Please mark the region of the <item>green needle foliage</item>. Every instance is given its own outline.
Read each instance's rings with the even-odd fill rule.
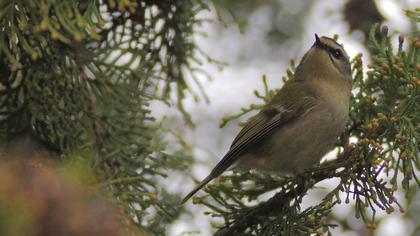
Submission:
[[[202,204],[208,207],[210,216],[223,218],[224,222],[215,235],[301,235],[330,233],[330,229],[335,226],[328,221],[332,208],[341,203],[355,203],[355,218],[361,218],[368,228],[374,229],[376,225],[375,216],[377,211],[384,211],[389,214],[396,210],[405,212],[394,195],[398,188],[402,188],[406,194],[410,194],[410,188],[418,188],[420,184],[418,177],[420,166],[419,157],[420,147],[420,39],[416,35],[406,38],[400,35],[398,44],[395,49],[388,32],[388,28],[384,27],[379,31],[377,25],[371,30],[370,47],[373,52],[372,62],[366,75],[363,73],[361,55],[356,56],[352,61],[353,69],[353,94],[349,120],[347,128],[335,146],[338,158],[323,163],[318,167],[306,171],[297,176],[266,176],[255,172],[234,173],[220,177],[218,183],[209,186],[205,189],[209,196],[193,198],[194,203]],[[319,203],[305,209],[300,208],[302,201],[307,191],[322,181],[334,177],[338,182],[324,197]],[[237,119],[251,111],[261,109],[264,105],[253,104],[236,115],[226,117],[222,122],[222,126],[229,121]],[[275,91],[269,89],[264,77],[265,95],[255,94],[265,103],[270,100]],[[420,22],[420,10],[406,12],[414,22]],[[259,196],[275,189],[275,193],[268,201],[258,201]],[[294,62],[291,69],[287,73],[289,79],[293,77]],[[350,143],[350,138],[356,138],[356,143]]]
[[[201,62],[197,57],[210,59],[196,47],[193,37],[196,28],[203,21],[196,17],[197,13],[208,8],[199,0],[174,1],[146,0],[91,0],[87,1],[29,0],[11,1],[0,1],[0,138],[5,146],[22,137],[30,138],[57,157],[64,158],[82,157],[89,160],[96,174],[99,185],[108,191],[116,202],[122,206],[140,229],[157,234],[164,233],[164,224],[174,219],[179,211],[172,197],[158,194],[161,190],[157,183],[157,176],[165,177],[168,169],[184,169],[188,161],[180,156],[169,156],[163,152],[165,145],[161,141],[158,124],[150,114],[148,104],[152,98],[168,103],[172,93],[178,101],[177,106],[183,112],[182,99],[186,91],[192,92],[186,75],[193,77],[202,72],[198,67]]]

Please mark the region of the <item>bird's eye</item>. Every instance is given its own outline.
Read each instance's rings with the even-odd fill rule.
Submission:
[[[343,56],[342,52],[338,49],[330,49],[330,53],[332,54],[334,58],[339,59]]]

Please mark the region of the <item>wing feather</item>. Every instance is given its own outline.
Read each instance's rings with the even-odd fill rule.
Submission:
[[[248,148],[252,146],[257,143],[277,128],[284,125],[290,121],[295,117],[300,115],[303,110],[299,112],[286,112],[280,113],[267,122],[263,122],[264,119],[256,119],[256,122],[259,121],[259,123],[249,127],[248,131],[241,136],[234,144],[228,152],[222,159],[215,167],[212,171],[210,175],[214,176],[213,179],[219,175],[231,166],[237,159],[236,157]]]

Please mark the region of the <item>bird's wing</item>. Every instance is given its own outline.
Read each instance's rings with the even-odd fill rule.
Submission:
[[[250,119],[234,140],[229,151],[215,167],[212,171],[210,175],[214,178],[230,167],[236,161],[238,156],[249,148],[260,141],[274,130],[284,125],[307,112],[314,106],[314,98],[309,91],[303,91],[307,88],[295,80],[289,80],[274,98],[270,102],[270,103],[255,116]]]
[[[233,141],[230,148],[231,150],[235,148],[236,146],[240,145],[246,140],[259,131],[264,129],[264,125],[268,124],[276,119],[275,116],[284,116],[285,112],[286,111],[280,111],[277,109],[283,109],[279,107],[280,108],[263,109],[257,114],[249,119]],[[281,117],[277,117],[280,118],[281,120]]]
[[[213,179],[217,177],[227,169],[235,162],[236,162],[241,153],[247,150],[267,136],[274,130],[285,125],[289,122],[309,111],[310,111],[314,104],[314,98],[309,91],[305,91],[306,87],[302,85],[299,81],[293,80],[289,80],[279,92],[261,112],[250,119],[234,140],[229,151],[215,167],[207,177],[196,186],[182,201],[183,204],[185,202],[191,197],[200,189]]]

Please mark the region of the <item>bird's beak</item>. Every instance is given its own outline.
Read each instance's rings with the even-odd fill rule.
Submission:
[[[315,44],[316,46],[320,46],[321,45],[321,41],[318,35],[316,33],[315,35],[315,41],[316,39]]]

